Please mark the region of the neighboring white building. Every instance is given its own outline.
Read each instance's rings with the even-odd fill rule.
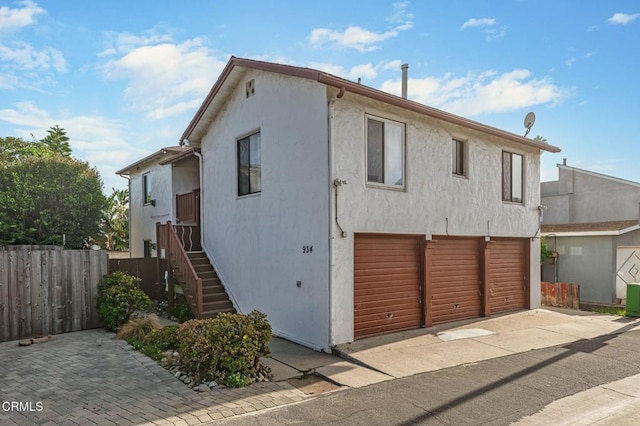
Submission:
[[[362,337],[510,310],[532,308],[540,306],[539,229],[540,156],[542,151],[559,152],[558,148],[469,120],[312,69],[235,58],[231,59],[183,134],[181,143],[200,150],[202,245],[240,313],[257,309],[267,314],[275,334],[316,349],[324,349]]]
[[[200,187],[199,178],[198,160],[194,155],[194,148],[181,146],[165,147],[115,173],[128,179],[129,201],[129,220],[130,258],[157,257],[156,242],[156,222],[165,223],[169,220],[176,223],[176,194],[188,193]]]

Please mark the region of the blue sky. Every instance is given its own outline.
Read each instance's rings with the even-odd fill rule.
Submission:
[[[361,1],[355,2],[326,0],[321,2],[263,1],[226,2],[198,0],[112,0],[108,1],[54,0],[0,1],[0,136],[44,137],[48,128],[58,123],[67,130],[75,156],[99,168],[108,192],[127,183],[113,172],[162,147],[174,145],[231,55],[316,68],[399,95],[401,63],[409,63],[409,97],[420,102],[523,135],[523,118],[529,110],[538,116],[530,136],[542,135],[563,151],[558,154],[542,154],[542,180],[553,180],[557,175],[555,164],[566,157],[570,165],[640,182],[640,146],[637,142],[640,129],[640,7],[637,1],[565,0],[487,0]]]

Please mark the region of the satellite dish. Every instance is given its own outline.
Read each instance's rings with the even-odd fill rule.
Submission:
[[[524,136],[525,137],[527,136],[535,122],[535,115],[533,112],[529,112],[526,116],[524,120],[524,126],[526,129]]]

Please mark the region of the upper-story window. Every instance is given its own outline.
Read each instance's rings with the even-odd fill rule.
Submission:
[[[143,180],[143,194],[144,204],[148,204],[152,203],[151,184],[151,178],[149,173],[145,173],[142,178]]]
[[[251,135],[238,140],[237,143],[238,196],[248,195],[261,192],[261,146],[260,131]]]
[[[405,172],[405,128],[404,124],[389,120],[367,116],[366,119],[366,149],[367,183],[400,188],[404,188]]]
[[[523,155],[502,151],[502,200],[510,202],[523,203]]]
[[[466,142],[454,139],[452,141],[452,174],[458,176],[464,177],[467,176],[467,171],[466,162],[467,158],[466,151]]]

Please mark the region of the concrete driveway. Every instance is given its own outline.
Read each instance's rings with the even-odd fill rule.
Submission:
[[[418,374],[559,345],[569,344],[584,339],[591,339],[601,336],[635,330],[640,330],[640,320],[638,319],[556,308],[546,308],[515,312],[498,316],[444,324],[426,329],[420,329],[368,338],[337,346],[336,350],[343,356],[394,378],[405,377]]]
[[[5,425],[133,425],[144,424],[167,425],[195,425],[307,399],[305,394],[285,381],[254,384],[246,388],[217,390],[204,394],[189,389],[154,361],[142,354],[131,350],[126,342],[112,339],[113,334],[101,329],[56,335],[52,341],[19,348],[17,341],[0,343],[0,424]]]

